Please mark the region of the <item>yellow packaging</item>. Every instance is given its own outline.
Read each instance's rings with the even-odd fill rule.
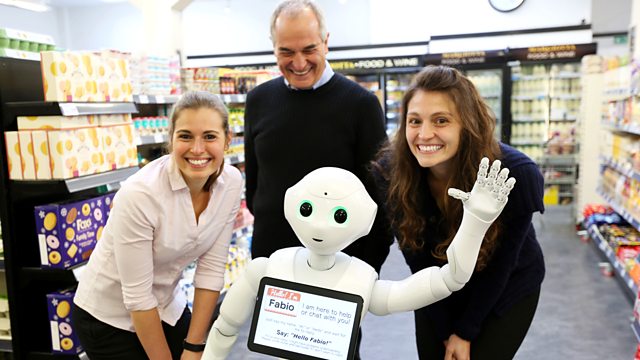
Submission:
[[[20,153],[22,160],[23,171],[22,172],[22,178],[25,180],[36,180],[36,173],[35,162],[33,152],[33,145],[30,131],[18,131],[18,134],[20,146]]]
[[[98,98],[98,92],[96,80],[96,69],[95,71],[96,56],[88,52],[68,52],[46,51],[41,53],[41,67],[45,97],[45,101],[76,102],[102,101]]]
[[[95,115],[97,123],[101,126],[122,125],[126,124],[130,124],[133,122],[132,119],[131,114],[107,114],[103,115]]]
[[[73,116],[69,117],[65,116],[19,116],[17,119],[19,130],[42,130],[65,129],[84,127],[97,126],[97,124],[93,116]]]
[[[98,91],[100,96],[105,99],[100,101],[125,102],[133,102],[132,89],[129,70],[129,55],[125,53],[110,50],[106,50],[96,54],[99,58],[99,64],[97,68],[97,77]]]
[[[22,180],[22,159],[20,153],[20,149],[18,135],[18,131],[5,131],[5,142],[8,162],[9,178],[13,180]]]
[[[105,171],[104,162],[101,151],[101,128],[80,128],[82,129],[64,130],[53,130],[48,132],[49,150],[51,159],[52,179],[64,179],[93,174]]]
[[[41,130],[32,131],[32,138],[36,171],[36,178],[39,180],[47,180],[52,179],[49,151],[47,132]]]
[[[137,150],[134,137],[134,128],[132,124],[121,125],[102,127],[103,145],[107,170],[112,170],[136,166],[138,165]]]

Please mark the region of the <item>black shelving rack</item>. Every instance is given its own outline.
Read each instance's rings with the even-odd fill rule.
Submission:
[[[3,134],[0,138],[0,185],[2,192],[0,199],[0,219],[3,231],[4,261],[12,336],[11,347],[14,359],[82,359],[83,355],[60,355],[51,352],[51,337],[47,309],[46,294],[78,285],[74,270],[44,269],[40,267],[38,242],[33,210],[35,206],[54,202],[72,200],[100,194],[102,186],[122,181],[137,171],[137,167],[121,169],[105,173],[64,180],[31,181],[9,180],[4,132],[17,130],[17,116],[69,115],[133,113],[137,111],[134,103],[68,103],[44,102],[40,66],[40,62],[20,59],[0,58],[0,96],[1,126]]]

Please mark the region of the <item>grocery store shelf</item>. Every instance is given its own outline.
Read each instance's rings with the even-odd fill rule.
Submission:
[[[624,207],[617,203],[610,195],[600,188],[598,188],[596,192],[604,198],[610,207],[631,225],[635,228],[640,231],[640,221],[634,218],[634,216],[624,209]]]
[[[640,341],[640,324],[638,319],[633,319],[631,323],[631,327],[635,335],[639,343]]]
[[[520,95],[512,96],[512,100],[520,100],[524,101],[535,100],[543,100],[548,98],[547,94],[540,94],[536,95]]]
[[[626,287],[629,292],[629,295],[635,299],[638,292],[638,287],[625,269],[623,264],[619,262],[613,250],[602,236],[598,230],[597,225],[593,224],[587,229],[590,236],[599,250],[601,250],[608,260],[613,266],[617,275],[621,278]]]
[[[581,78],[582,74],[580,73],[566,72],[562,72],[560,73],[551,75],[551,79],[574,79]]]
[[[627,177],[635,180],[640,181],[640,173],[636,172],[631,169],[627,165],[617,162],[611,158],[605,157],[601,157],[601,163],[606,166],[613,169],[623,175]]]
[[[574,184],[576,183],[576,179],[572,176],[565,176],[560,178],[552,179],[545,179],[544,182],[545,185],[557,185],[570,184]]]
[[[230,164],[239,164],[244,162],[245,161],[244,154],[234,154],[230,155],[225,155],[225,160]]]
[[[633,124],[615,124],[608,121],[602,121],[602,126],[610,129],[611,130],[616,131],[623,132],[636,135],[640,135],[640,126]]]
[[[44,352],[30,352],[27,356],[27,360],[65,360],[69,359],[87,360],[89,359],[87,355],[83,352],[77,355],[67,354],[56,354]]]
[[[177,102],[181,95],[154,95],[134,94],[133,99],[134,103],[141,104],[173,104]]]
[[[514,123],[521,123],[540,122],[545,122],[546,120],[542,118],[526,117],[514,117],[513,120]]]
[[[0,352],[11,352],[13,351],[12,344],[10,337],[8,339],[4,337],[1,337],[0,340]]]
[[[574,165],[576,162],[576,157],[573,153],[568,155],[545,155],[540,158],[538,163],[548,165]]]
[[[54,102],[31,101],[27,102],[7,102],[7,109],[12,112],[14,116],[43,116],[52,115],[73,116],[84,115],[107,114],[123,114],[138,113],[137,108],[133,102],[107,102],[97,103],[79,102]]]
[[[219,94],[220,98],[226,103],[245,103],[246,99],[246,94]]]
[[[137,146],[146,145],[156,144],[160,144],[168,142],[168,134],[157,134],[153,135],[145,135],[137,137],[135,140]]]
[[[25,60],[40,61],[41,59],[39,52],[35,52],[12,49],[4,48],[0,50],[0,57],[19,59]]]
[[[88,189],[95,188],[99,186],[122,182],[139,170],[137,166],[107,172],[62,180],[12,180],[10,184],[12,191],[12,195],[27,197],[37,196],[54,192],[63,192],[72,193]]]

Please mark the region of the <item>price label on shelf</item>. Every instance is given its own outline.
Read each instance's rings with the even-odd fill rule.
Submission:
[[[59,103],[59,106],[61,111],[64,116],[75,116],[79,115],[79,112],[77,107],[76,104],[70,103]]]
[[[138,98],[138,102],[142,104],[146,104],[149,103],[149,99],[147,95],[139,95]]]
[[[156,95],[155,97],[156,99],[156,103],[162,104],[165,103],[165,99],[164,96],[160,95]]]
[[[164,142],[164,138],[162,134],[156,133],[158,134],[154,134],[154,139],[155,143],[162,143]]]

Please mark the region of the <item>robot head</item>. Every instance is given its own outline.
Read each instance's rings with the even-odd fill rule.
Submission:
[[[342,250],[359,238],[369,233],[376,215],[377,207],[358,178],[350,172],[339,168],[325,167],[314,170],[308,174],[296,184],[288,189],[285,194],[284,205],[285,217],[304,246],[314,253],[321,255],[327,255],[334,254]]]

